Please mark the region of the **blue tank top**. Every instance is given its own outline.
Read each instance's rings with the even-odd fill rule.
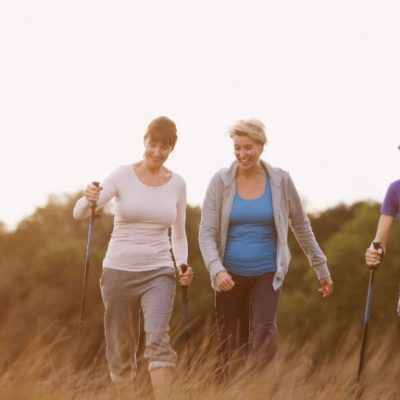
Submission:
[[[276,271],[277,237],[272,204],[272,197],[269,179],[267,179],[264,192],[259,198],[248,200],[241,198],[237,193],[234,198],[230,216],[230,222],[224,260],[224,265],[228,271],[244,276],[256,276],[268,272]]]

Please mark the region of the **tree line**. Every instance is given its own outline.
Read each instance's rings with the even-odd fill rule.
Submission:
[[[73,221],[72,209],[81,192],[71,195],[52,196],[44,207],[37,208],[33,214],[21,221],[14,231],[8,232],[0,223],[0,266],[2,278],[0,282],[0,353],[4,362],[14,362],[34,337],[40,335],[43,340],[50,342],[60,336],[66,346],[72,346],[75,340],[79,317],[80,296],[86,244],[88,221]],[[364,201],[349,205],[340,204],[317,214],[310,214],[311,223],[318,241],[328,258],[328,263],[334,282],[334,294],[323,301],[318,292],[318,281],[292,234],[289,239],[292,259],[288,275],[285,281],[278,314],[278,327],[281,339],[291,344],[294,349],[311,341],[319,345],[315,348],[323,354],[335,348],[342,339],[344,333],[352,332],[356,343],[361,331],[368,277],[368,272],[363,261],[365,250],[373,239],[379,214],[379,203]],[[201,211],[199,207],[187,206],[187,231],[189,246],[189,262],[195,271],[195,279],[189,290],[193,343],[200,342],[206,334],[215,339],[214,300],[208,273],[204,265],[198,246],[198,231]],[[87,360],[103,350],[103,308],[99,288],[102,261],[112,229],[113,216],[106,212],[95,220],[95,231],[88,286],[83,347]],[[399,286],[400,256],[400,247],[395,245],[400,235],[399,226],[395,226],[384,261],[376,274],[372,318],[372,336],[397,329],[396,305]],[[181,298],[177,291],[171,326],[174,344],[179,347],[183,343]]]

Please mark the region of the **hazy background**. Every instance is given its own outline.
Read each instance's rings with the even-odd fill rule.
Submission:
[[[179,143],[168,165],[187,179],[189,202],[194,205],[201,204],[210,177],[217,169],[228,164],[233,158],[230,140],[224,132],[238,118],[257,117],[266,123],[270,143],[264,155],[269,162],[290,171],[309,211],[321,210],[342,202],[350,203],[362,199],[382,200],[388,183],[397,178],[400,159],[396,146],[400,143],[399,127],[400,61],[398,42],[400,35],[400,3],[396,0],[347,0],[259,1],[253,0],[175,1],[36,0],[2,1],[0,17],[0,168],[1,174],[0,219],[10,228],[33,211],[37,205],[44,205],[49,193],[76,192],[93,179],[102,180],[119,165],[138,160],[143,152],[142,136],[150,120],[159,115],[167,115],[176,121],[179,132]]]
[[[400,223],[393,227],[386,257],[376,272],[363,386],[356,385],[356,378],[368,277],[363,255],[375,232],[381,202],[388,184],[399,177],[400,112],[400,4],[399,0],[200,1],[12,0],[0,2],[0,244],[0,398],[7,400],[63,399],[100,400],[116,399],[109,382],[104,353],[103,308],[98,285],[102,270],[102,262],[112,228],[112,215],[105,213],[96,220],[79,373],[74,368],[88,222],[72,220],[72,209],[86,182],[103,179],[119,165],[139,160],[143,151],[142,136],[151,118],[165,114],[176,121],[180,140],[167,165],[185,177],[188,187],[187,231],[189,244],[189,262],[197,273],[189,292],[193,355],[191,371],[187,369],[187,349],[182,330],[182,305],[178,287],[171,323],[171,339],[180,357],[172,397],[177,399],[200,398],[348,399],[400,398],[398,380],[400,323],[396,313],[400,258]],[[280,347],[276,372],[268,380],[243,378],[219,389],[215,382],[218,344],[214,317],[213,294],[198,246],[199,208],[212,173],[233,161],[232,146],[225,132],[238,118],[257,117],[266,123],[270,143],[264,155],[269,162],[290,171],[307,208],[311,221],[316,237],[328,259],[335,290],[332,297],[320,299],[317,279],[292,235],[288,237],[293,258],[282,295],[278,317]],[[145,361],[140,357],[138,381],[146,399],[151,389]],[[68,196],[47,196],[67,192]]]

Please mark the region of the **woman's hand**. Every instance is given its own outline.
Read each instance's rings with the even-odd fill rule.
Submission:
[[[235,285],[235,283],[232,278],[230,274],[226,271],[224,270],[219,272],[218,272],[215,277],[217,285],[219,290],[224,291],[228,291],[232,289]]]
[[[383,248],[375,249],[372,243],[371,246],[366,250],[365,257],[365,262],[366,264],[370,269],[374,269],[378,267],[381,261],[383,254]]]
[[[322,295],[323,299],[324,298],[332,294],[333,290],[333,282],[331,278],[329,277],[325,277],[327,278],[323,278],[319,279],[320,284],[320,288],[318,290]]]
[[[185,286],[190,285],[193,279],[194,273],[192,268],[188,265],[187,264],[187,269],[183,274],[182,267],[180,266],[178,266],[179,283],[183,286]]]
[[[95,186],[95,185],[91,183],[92,184],[87,185],[87,186],[84,192],[84,195],[87,201],[92,202],[97,202],[100,192],[102,189],[102,187]]]

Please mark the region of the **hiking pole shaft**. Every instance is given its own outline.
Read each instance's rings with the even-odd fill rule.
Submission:
[[[190,328],[189,313],[188,300],[189,302],[188,291],[188,286],[186,285],[181,285],[182,298],[184,310],[184,331],[186,339],[186,341],[188,341],[190,337]],[[185,264],[182,264],[181,267],[182,272],[184,273],[187,271],[187,267],[189,267]]]
[[[374,275],[374,271],[375,270],[371,269],[369,275],[369,281],[368,288],[366,305],[364,319],[363,331],[361,347],[360,354],[358,372],[357,378],[359,381],[362,370],[365,351],[366,342],[368,330],[368,324],[370,315],[370,311],[372,296]]]
[[[181,285],[182,299],[183,303],[186,304],[188,303],[188,286],[186,285]],[[182,272],[184,273],[186,272],[188,267],[186,264],[182,264],[181,267]]]
[[[75,364],[75,369],[78,369],[79,363],[80,352],[82,335],[84,322],[84,315],[86,303],[86,296],[88,280],[89,273],[89,269],[91,254],[93,238],[94,228],[94,224],[96,205],[96,201],[92,201],[90,205],[90,217],[89,221],[88,234],[85,259],[84,272],[82,283],[81,295],[80,312],[80,316],[78,329],[77,350]],[[93,185],[99,187],[99,182],[92,182]]]
[[[357,380],[359,380],[362,372],[364,358],[366,345],[367,341],[368,325],[370,317],[371,308],[372,302],[373,289],[374,275],[375,269],[371,267],[369,274],[369,280],[367,294],[365,310],[364,316],[364,320],[362,340],[360,352],[359,365],[358,369]],[[381,244],[378,242],[373,242],[373,247],[377,250],[381,249]]]
[[[181,285],[181,289],[184,312],[183,318],[184,322],[184,332],[187,343],[189,341],[190,333],[190,321],[189,316],[188,299],[189,301],[188,294],[188,286],[186,285]],[[171,230],[168,231],[168,235],[170,242],[170,252],[173,263],[175,270],[177,270],[177,266],[176,261],[172,247],[171,238]],[[186,272],[188,268],[188,264],[181,264],[180,266],[182,273]]]

